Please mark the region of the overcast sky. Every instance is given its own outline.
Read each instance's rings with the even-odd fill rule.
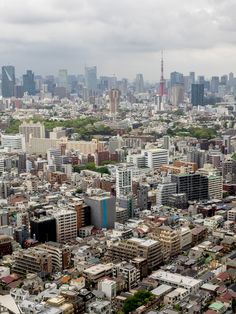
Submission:
[[[236,71],[236,25],[235,20],[236,0],[0,0],[0,64],[14,64],[19,75],[27,68],[33,69],[38,74],[57,74],[59,68],[66,68],[73,74],[83,73],[84,65],[98,65],[98,75],[115,75],[132,79],[139,72],[143,73],[146,80],[159,80],[160,72],[160,50],[165,49],[165,76],[169,77],[169,72],[176,70],[186,74],[191,71],[208,76],[222,74]]]

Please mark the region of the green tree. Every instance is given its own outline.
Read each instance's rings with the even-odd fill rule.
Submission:
[[[137,292],[132,296],[127,298],[124,303],[123,310],[125,314],[127,314],[133,311],[139,307],[146,304],[150,301],[154,299],[154,295],[150,292],[145,290],[141,290]]]

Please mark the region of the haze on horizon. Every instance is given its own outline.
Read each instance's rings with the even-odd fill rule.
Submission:
[[[165,49],[165,76],[169,77],[169,72],[176,70],[187,74],[190,70],[208,76],[224,74],[236,70],[236,27],[235,20],[236,4],[235,0],[138,0],[121,0],[117,1],[107,0],[0,0],[0,41],[1,39],[0,54],[1,65],[10,64],[15,65],[17,74],[21,74],[30,67],[36,74],[57,74],[59,68],[67,68],[69,72],[74,74],[83,73],[85,64],[89,66],[98,65],[98,75],[115,75],[119,77],[127,77],[131,79],[139,72],[143,73],[146,80],[158,81],[160,76],[160,50]]]

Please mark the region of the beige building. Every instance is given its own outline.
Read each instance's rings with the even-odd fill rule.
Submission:
[[[73,240],[76,239],[77,235],[77,215],[76,211],[71,210],[61,209],[54,213],[53,214],[56,220],[56,224],[57,242],[61,243],[65,243],[69,241],[69,240]]]
[[[164,260],[168,260],[171,257],[179,254],[181,249],[181,238],[178,232],[179,231],[174,230],[167,226],[164,226],[157,228],[154,232],[150,234],[150,237],[161,242],[162,250]]]
[[[128,262],[136,257],[141,257],[147,260],[148,268],[150,272],[152,270],[162,263],[162,251],[161,242],[154,240],[147,240],[136,238],[132,238],[125,241],[121,241],[117,243],[112,244],[108,250],[108,254],[110,258]]]
[[[39,122],[35,123],[31,121],[32,122],[28,122],[24,121],[19,127],[19,133],[24,135],[26,143],[29,143],[30,138],[45,138],[45,129],[44,125]]]
[[[46,303],[51,306],[59,308],[62,312],[64,314],[72,314],[74,313],[74,309],[73,304],[69,303],[68,304],[63,296],[56,296],[56,297],[48,299]]]
[[[39,272],[51,273],[52,271],[52,256],[46,252],[44,251],[40,251],[33,248],[30,249],[17,251],[13,253],[14,258],[13,271],[20,274],[26,274],[27,272],[34,273],[41,273]]]

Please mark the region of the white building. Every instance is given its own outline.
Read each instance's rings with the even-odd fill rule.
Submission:
[[[103,292],[108,299],[112,299],[112,298],[116,297],[116,282],[113,280],[111,280],[106,278],[101,280],[98,283],[98,290]]]
[[[2,134],[1,137],[1,144],[4,148],[8,148],[10,151],[15,150],[19,150],[25,152],[26,150],[25,142],[25,138],[24,136],[20,134],[14,135],[10,135]]]
[[[118,198],[122,196],[125,196],[131,193],[132,191],[132,169],[125,167],[121,166],[123,167],[117,167],[116,172],[116,195]]]
[[[164,149],[150,149],[144,151],[145,161],[145,166],[151,168],[151,169],[160,168],[161,166],[165,164],[169,164],[169,154],[168,150]]]
[[[236,208],[233,208],[227,212],[227,220],[235,222],[236,220]]]

